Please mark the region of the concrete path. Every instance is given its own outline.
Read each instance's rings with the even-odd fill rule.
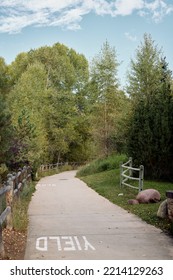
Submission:
[[[36,190],[29,207],[29,220],[28,237],[25,258],[29,260],[40,259],[59,259],[90,260],[94,259],[101,260],[106,260],[117,259],[121,260],[140,259],[152,260],[173,259],[173,238],[168,237],[160,230],[152,226],[147,224],[140,219],[108,201],[91,189],[84,183],[75,177],[76,171],[71,171],[48,177],[41,179],[37,185]]]

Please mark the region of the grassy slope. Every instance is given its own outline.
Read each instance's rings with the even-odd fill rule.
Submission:
[[[172,184],[162,182],[144,181],[144,189],[151,188],[157,189],[161,195],[161,202],[152,204],[146,204],[130,205],[127,203],[128,199],[135,198],[138,192],[137,190],[126,187],[120,188],[120,184],[119,169],[114,169],[116,170],[111,170],[93,174],[92,175],[84,176],[83,177],[79,175],[78,176],[92,188],[96,191],[101,195],[105,197],[114,203],[127,210],[128,211],[137,215],[148,223],[167,231],[170,232],[172,231],[172,225],[168,219],[162,219],[158,218],[156,214],[160,204],[162,201],[166,199],[165,193],[167,189],[168,190],[172,189]],[[118,195],[123,192],[123,195]]]

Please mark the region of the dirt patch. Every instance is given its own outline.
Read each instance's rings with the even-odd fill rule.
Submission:
[[[23,260],[24,258],[26,244],[27,236],[25,232],[20,232],[13,229],[14,230],[11,230],[3,229],[3,239],[5,251],[5,260]],[[1,258],[0,258],[1,261],[3,259]]]

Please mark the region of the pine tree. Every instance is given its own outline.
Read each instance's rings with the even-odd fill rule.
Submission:
[[[144,164],[145,168],[145,175],[152,178],[170,178],[172,171],[173,164],[172,160],[173,148],[172,140],[173,132],[173,108],[171,88],[171,73],[169,69],[166,60],[161,58],[161,53],[154,44],[150,36],[144,35],[144,42],[140,49],[138,49],[136,61],[132,61],[132,70],[129,79],[129,85],[128,89],[133,103],[133,110],[130,122],[128,137],[128,152],[130,156],[132,156],[137,165]]]
[[[10,147],[10,142],[12,130],[11,123],[11,116],[7,105],[6,98],[8,90],[8,80],[7,67],[3,58],[0,58],[0,164],[2,163],[6,163],[7,161],[7,153]]]
[[[159,91],[160,91],[159,87],[162,73],[162,70],[160,61],[161,51],[152,39],[151,35],[145,33],[143,41],[136,51],[136,58],[131,60],[131,70],[129,74],[128,73],[128,78],[129,86],[127,87],[127,91],[133,101],[137,101],[142,98],[148,100]]]

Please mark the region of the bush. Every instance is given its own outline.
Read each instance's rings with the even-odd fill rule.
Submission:
[[[88,164],[80,169],[77,173],[77,175],[81,176],[85,176],[93,174],[98,173],[109,170],[118,169],[120,165],[121,162],[123,162],[127,161],[127,156],[123,154],[118,154],[120,155],[113,155],[103,159],[99,159],[94,161],[89,164]]]
[[[3,183],[6,179],[6,177],[8,173],[8,169],[6,165],[7,164],[0,164],[0,184]]]
[[[32,195],[35,190],[35,185],[33,182],[26,186],[25,186],[20,194],[19,199],[18,197],[14,203],[13,210],[13,225],[15,230],[24,231],[28,230],[27,229],[28,223],[28,214],[27,214],[29,202],[30,202]]]

